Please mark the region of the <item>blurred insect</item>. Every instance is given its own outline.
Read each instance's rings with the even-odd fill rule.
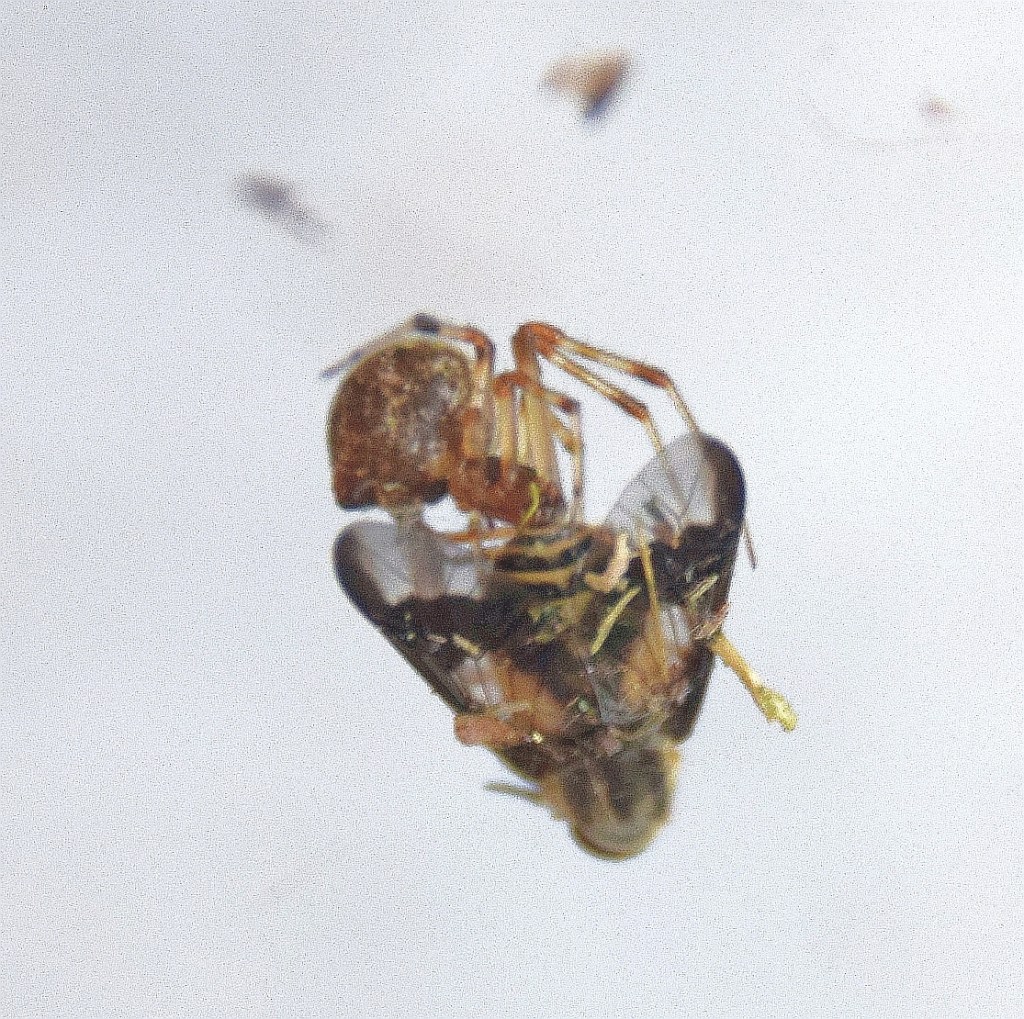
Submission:
[[[601,117],[607,110],[611,101],[621,86],[630,67],[630,57],[625,49],[587,53],[561,59],[550,66],[543,80],[543,84],[567,95],[576,102],[584,119],[595,120]]]
[[[242,202],[289,231],[296,239],[313,244],[322,241],[330,231],[330,226],[315,210],[300,201],[295,186],[282,178],[259,174],[245,174],[235,178],[236,194]]]
[[[358,521],[341,533],[334,549],[338,580],[360,612],[386,636],[455,712],[455,733],[463,743],[487,746],[530,783],[528,794],[567,818],[580,844],[601,855],[623,859],[642,850],[668,817],[679,743],[690,734],[701,706],[716,654],[738,673],[766,715],[791,729],[796,719],[783,698],[764,687],[720,631],[745,511],[744,481],[737,461],[723,444],[699,432],[675,386],[657,369],[570,340],[553,327],[532,323],[520,328],[513,343],[517,369],[494,377],[492,346],[482,334],[420,315],[333,369],[345,372],[330,412],[328,432],[336,497],[345,508],[374,505],[392,510],[393,521]],[[576,401],[541,386],[538,355],[565,369],[644,423],[658,452],[623,494],[604,526],[582,520],[582,438]],[[692,430],[664,449],[645,406],[577,361],[592,360],[667,389]],[[422,506],[446,494],[483,523],[454,534],[440,534],[423,523]],[[563,497],[557,471],[556,439],[573,458],[573,497]]]
[[[949,103],[940,97],[936,96],[930,96],[919,103],[919,111],[922,116],[935,122],[944,123],[951,121],[955,118],[955,111]]]

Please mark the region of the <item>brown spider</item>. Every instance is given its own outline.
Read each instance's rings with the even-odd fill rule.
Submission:
[[[512,340],[515,368],[494,374],[494,347],[488,337],[475,328],[448,323],[421,313],[358,350],[323,374],[342,376],[329,413],[327,433],[335,496],[342,509],[378,506],[399,514],[418,510],[449,495],[462,511],[516,528],[528,522],[535,526],[582,518],[583,441],[578,400],[543,385],[540,361],[545,359],[617,405],[644,426],[657,452],[664,446],[647,406],[597,373],[588,365],[599,364],[666,391],[692,433],[700,430],[672,378],[659,369],[573,339],[552,325],[534,322],[521,324]],[[571,497],[566,501],[557,458],[558,445],[568,453],[572,466]]]

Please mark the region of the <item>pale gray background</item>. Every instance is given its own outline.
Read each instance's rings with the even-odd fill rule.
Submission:
[[[26,4],[0,21],[1,428],[0,573],[5,636],[0,683],[0,1012],[8,1014],[677,1015],[1021,1015],[1021,195],[1020,10],[1013,4],[866,6],[732,4],[519,6],[315,3],[248,6]],[[739,568],[729,626],[734,639],[801,711],[794,735],[766,726],[734,679],[720,672],[685,759],[674,819],[648,852],[623,865],[592,860],[541,810],[483,789],[505,773],[488,753],[457,746],[445,708],[340,596],[328,552],[344,517],[331,503],[321,425],[331,390],[316,373],[358,343],[420,308],[481,325],[501,342],[528,317],[665,366],[679,381],[703,424],[733,444],[746,467],[760,568]],[[537,85],[550,59],[593,45],[633,49],[636,69],[607,122],[590,126]],[[648,451],[638,427],[589,401],[591,509],[601,514]],[[334,229],[319,247],[305,244],[236,201],[232,180],[242,171],[282,174]]]

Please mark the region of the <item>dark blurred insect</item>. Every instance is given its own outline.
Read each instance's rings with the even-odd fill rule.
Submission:
[[[662,386],[663,372],[572,341],[551,327],[531,323],[517,331],[515,378],[522,402],[509,401],[490,370],[491,348],[481,337],[421,316],[350,358],[331,412],[329,431],[336,493],[343,505],[380,505],[393,511],[393,521],[359,521],[341,533],[334,549],[339,582],[361,613],[383,633],[455,712],[455,733],[463,743],[487,746],[530,783],[529,795],[567,819],[580,843],[599,855],[621,858],[640,852],[668,817],[678,755],[676,745],[688,736],[698,716],[716,654],[739,674],[767,716],[792,729],[796,719],[782,697],[764,687],[720,631],[744,517],[745,493],[741,469],[728,448],[694,428],[664,449],[644,406],[572,359],[565,350]],[[659,453],[627,488],[603,526],[583,521],[580,493],[562,499],[556,472],[534,467],[539,450],[554,459],[555,437],[571,448],[581,478],[582,437],[578,425],[564,433],[549,420],[563,404],[539,386],[538,351],[619,404],[647,425]],[[382,441],[398,444],[413,420],[420,455],[392,460],[389,445],[369,482],[365,451],[345,460],[346,436],[356,435],[358,421],[381,424]],[[425,501],[448,493],[484,521],[457,534],[441,534],[426,525],[419,511]],[[431,386],[443,351],[420,345],[448,329],[476,350],[439,390]],[[474,463],[493,464],[494,479],[523,469],[517,499],[506,498],[516,485],[486,489],[486,470],[474,499],[451,482]],[[491,446],[482,438],[516,424],[529,396],[540,401],[512,444]],[[355,396],[383,373],[376,359],[390,350],[382,401]],[[350,418],[338,405],[373,409]],[[353,379],[369,366],[374,370],[353,390]],[[464,431],[480,432],[467,452]],[[412,347],[425,361],[404,360]]]
[[[298,239],[308,243],[316,243],[322,241],[330,231],[330,225],[314,210],[300,201],[295,186],[281,178],[258,174],[246,174],[235,178],[236,191],[241,201],[284,228]]]
[[[604,114],[623,82],[630,66],[629,54],[623,49],[582,54],[562,59],[551,65],[544,77],[543,84],[567,95],[577,104],[584,119],[596,120]]]

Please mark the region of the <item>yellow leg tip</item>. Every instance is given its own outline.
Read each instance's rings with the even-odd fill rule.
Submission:
[[[745,686],[768,721],[777,721],[786,732],[794,730],[797,723],[797,714],[783,695],[763,685],[758,676],[720,629],[708,641],[708,646],[737,676]]]
[[[755,700],[768,722],[777,721],[785,731],[789,732],[796,728],[798,719],[796,713],[785,697],[776,691],[764,687],[754,693]]]

